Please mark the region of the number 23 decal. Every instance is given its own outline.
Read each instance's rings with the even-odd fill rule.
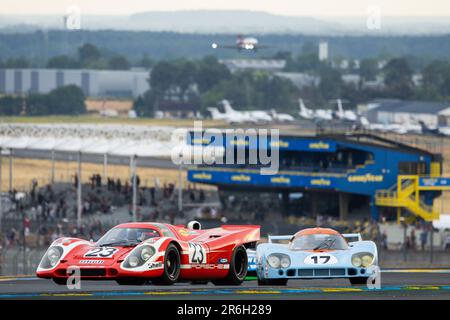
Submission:
[[[195,264],[205,264],[207,261],[205,248],[201,245],[196,243],[189,243],[189,262]]]
[[[84,257],[97,258],[105,258],[113,256],[113,255],[118,249],[110,247],[102,247],[100,248],[96,248],[92,249],[85,254]]]

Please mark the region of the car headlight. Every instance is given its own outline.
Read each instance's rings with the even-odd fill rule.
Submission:
[[[128,262],[131,267],[134,267],[138,266],[139,262],[139,258],[135,256],[130,256],[128,260]]]
[[[366,252],[362,252],[360,253],[354,254],[352,257],[352,262],[353,266],[358,267],[362,267],[366,268],[373,264],[374,262],[374,255],[371,253]]]
[[[368,266],[372,265],[373,261],[374,260],[372,255],[364,254],[366,255],[363,255],[361,259],[362,263],[362,266],[365,267],[370,267]]]
[[[49,262],[52,267],[56,265],[60,258],[62,253],[60,248],[56,247],[50,247],[47,253],[47,257]]]
[[[362,264],[361,258],[358,256],[353,256],[352,258],[352,262],[353,266],[358,267],[360,267]]]
[[[143,261],[147,261],[148,259],[154,255],[155,251],[152,247],[146,246],[144,246],[141,251],[141,258]]]
[[[268,264],[273,268],[279,268],[281,262],[279,257],[275,255],[271,254],[273,255],[269,255],[267,259]]]
[[[287,256],[283,256],[281,259],[281,267],[283,268],[287,268],[289,267],[291,262],[290,263],[290,258]]]

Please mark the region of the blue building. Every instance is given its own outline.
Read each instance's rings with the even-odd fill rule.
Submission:
[[[359,134],[361,135],[307,136],[281,135],[278,142],[279,150],[279,171],[272,175],[262,175],[260,164],[224,164],[198,165],[190,168],[188,172],[188,181],[217,186],[219,190],[267,192],[278,193],[284,204],[284,209],[289,211],[289,202],[292,194],[301,193],[309,203],[308,212],[313,215],[323,212],[317,207],[328,201],[337,203],[332,211],[342,219],[346,219],[353,203],[366,203],[366,211],[374,219],[378,219],[381,206],[386,212],[395,213],[392,208],[404,208],[419,216],[411,205],[400,199],[400,195],[410,198],[422,208],[426,205],[432,205],[433,198],[439,195],[439,188],[431,189],[419,194],[419,182],[428,177],[436,177],[440,175],[440,156],[376,136]],[[224,136],[223,141],[218,142],[224,145],[226,151],[232,147],[236,153],[241,147],[248,155],[251,150],[261,148],[259,141],[250,137],[228,139]],[[193,145],[214,145],[218,143],[207,139],[197,140],[192,132],[187,141]],[[414,184],[414,188],[396,190],[398,188],[404,188]],[[388,194],[390,198],[397,198],[397,203],[393,200],[387,201]],[[425,220],[430,212],[423,212]],[[409,191],[407,195],[402,190]],[[267,145],[272,144],[269,139]]]

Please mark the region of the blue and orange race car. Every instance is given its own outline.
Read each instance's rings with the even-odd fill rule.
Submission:
[[[256,251],[256,269],[259,285],[286,285],[289,279],[315,279],[348,278],[352,285],[366,284],[368,280],[376,271],[374,267],[378,262],[377,248],[375,242],[362,240],[360,234],[341,234],[333,229],[325,228],[310,228],[299,231],[295,235],[283,236],[269,236],[268,243],[258,245]],[[278,243],[283,241],[286,243]]]

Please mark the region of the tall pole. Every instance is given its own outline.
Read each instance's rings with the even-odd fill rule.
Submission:
[[[137,222],[137,186],[136,167],[137,158],[138,157],[134,156],[130,158],[130,162],[132,174],[132,208],[133,222]]]
[[[2,199],[2,148],[0,148],[0,233],[1,235],[2,227],[2,218],[3,214]]]
[[[9,191],[12,191],[13,181],[13,161],[12,157],[13,153],[13,149],[11,148],[10,147],[9,162]]]
[[[78,169],[77,174],[78,178],[77,185],[77,224],[78,230],[80,233],[82,214],[82,186],[81,177],[82,173],[81,160],[81,152],[79,152],[78,155]]]
[[[108,155],[106,152],[104,155],[103,171],[103,175],[105,180],[107,178],[108,170],[107,172],[108,160]]]
[[[52,167],[51,168],[51,184],[53,185],[55,181],[55,152],[53,149],[51,152]]]
[[[178,208],[179,214],[181,214],[183,210],[182,195],[182,165],[180,161],[179,170],[179,177],[178,186],[179,187],[178,194]]]
[[[434,237],[433,222],[430,222],[430,264],[433,264],[433,260],[434,242]]]

